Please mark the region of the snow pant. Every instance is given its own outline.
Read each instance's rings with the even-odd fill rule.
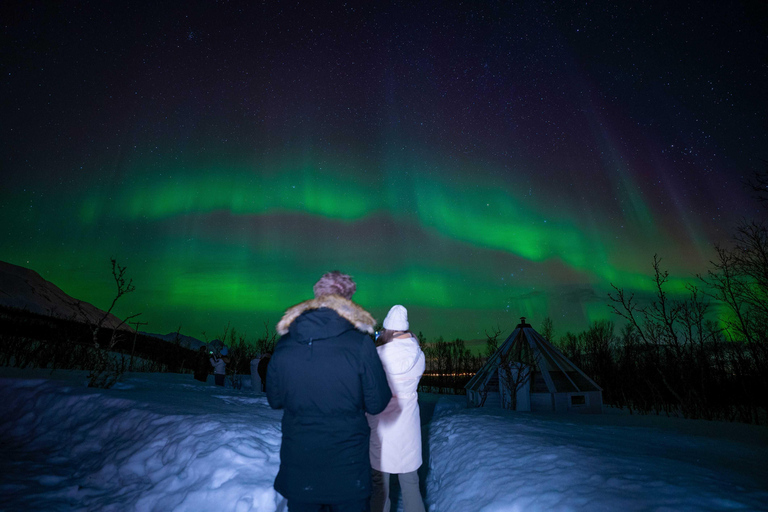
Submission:
[[[419,487],[419,479],[417,471],[407,473],[397,474],[403,500],[403,508],[404,512],[425,512],[425,509]],[[390,512],[391,504],[389,493],[390,474],[372,469],[372,481],[371,512]]]
[[[225,384],[225,375],[223,374],[214,374],[215,380],[215,385],[220,386],[224,386]]]
[[[293,500],[288,500],[287,504],[288,508],[288,512],[370,512],[370,498],[362,500],[356,500],[342,503],[332,504],[321,504],[297,502]]]

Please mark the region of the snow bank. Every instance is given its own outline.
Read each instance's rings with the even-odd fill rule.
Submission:
[[[284,511],[285,501],[271,488],[279,466],[280,412],[269,409],[264,393],[217,387],[195,381],[188,375],[128,374],[113,390],[86,389],[83,372],[56,372],[67,381],[49,379],[49,372],[0,370],[0,445],[3,455],[0,459],[0,509],[7,511],[81,510],[86,511]],[[464,408],[465,398],[422,394],[420,398],[426,463],[420,471],[425,500],[431,512],[562,511],[743,511],[768,510],[768,427],[616,414],[589,416],[562,416]],[[395,495],[396,510],[403,510]]]
[[[0,438],[13,444],[3,447],[8,453],[1,464],[3,474],[14,475],[0,486],[0,495],[9,496],[8,510],[43,510],[66,509],[112,511],[139,510],[238,510],[276,510],[283,499],[271,488],[279,465],[279,411],[270,410],[264,395],[252,396],[198,383],[188,376],[151,377],[132,377],[118,389],[106,391],[66,385],[54,381],[5,379],[0,382],[5,420],[0,423]]]
[[[427,471],[427,486],[433,511],[596,511],[687,511],[768,510],[768,473],[763,462],[768,448],[768,428],[745,425],[712,423],[666,418],[622,415],[574,416],[545,415],[486,409],[455,409],[447,414],[437,413],[428,428],[430,466]]]

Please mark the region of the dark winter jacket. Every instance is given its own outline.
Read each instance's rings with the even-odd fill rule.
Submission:
[[[209,360],[208,353],[204,347],[201,347],[198,352],[195,359],[194,378],[200,381],[206,382],[210,369],[210,365]]]
[[[283,335],[276,346],[269,365],[267,388],[268,402],[275,409],[283,408],[281,463],[274,488],[289,500],[311,503],[334,503],[367,498],[370,494],[369,429],[365,413],[376,414],[384,410],[391,397],[387,379],[373,342],[366,332],[372,333],[376,322],[366,311],[343,297],[330,295],[299,304],[288,310],[278,326],[278,332]]]
[[[264,387],[267,381],[268,367],[271,357],[271,356],[267,354],[259,361],[257,368],[258,373],[262,383],[262,387]]]

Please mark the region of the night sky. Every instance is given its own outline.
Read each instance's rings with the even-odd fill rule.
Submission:
[[[127,267],[137,289],[119,302],[117,314],[140,313],[146,331],[216,337],[228,323],[251,338],[274,326],[286,308],[312,296],[312,284],[325,272],[338,269],[353,275],[359,287],[354,299],[381,320],[395,302],[409,308],[412,328],[432,337],[480,339],[497,326],[508,333],[523,315],[536,327],[549,315],[558,333],[586,328],[591,320],[610,317],[607,296],[611,283],[644,295],[653,290],[651,260],[657,252],[673,276],[669,289],[680,292],[714,258],[713,243],[726,241],[739,221],[764,215],[743,183],[768,160],[767,102],[768,22],[765,2],[311,2],[9,2],[2,5],[0,188],[0,260],[32,268],[70,294],[106,309],[113,295],[109,258]]]

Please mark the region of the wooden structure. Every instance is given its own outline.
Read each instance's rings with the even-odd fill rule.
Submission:
[[[500,407],[522,411],[541,411],[587,413],[600,413],[602,409],[602,389],[558,350],[521,318],[521,322],[486,363],[466,385],[468,407]]]

